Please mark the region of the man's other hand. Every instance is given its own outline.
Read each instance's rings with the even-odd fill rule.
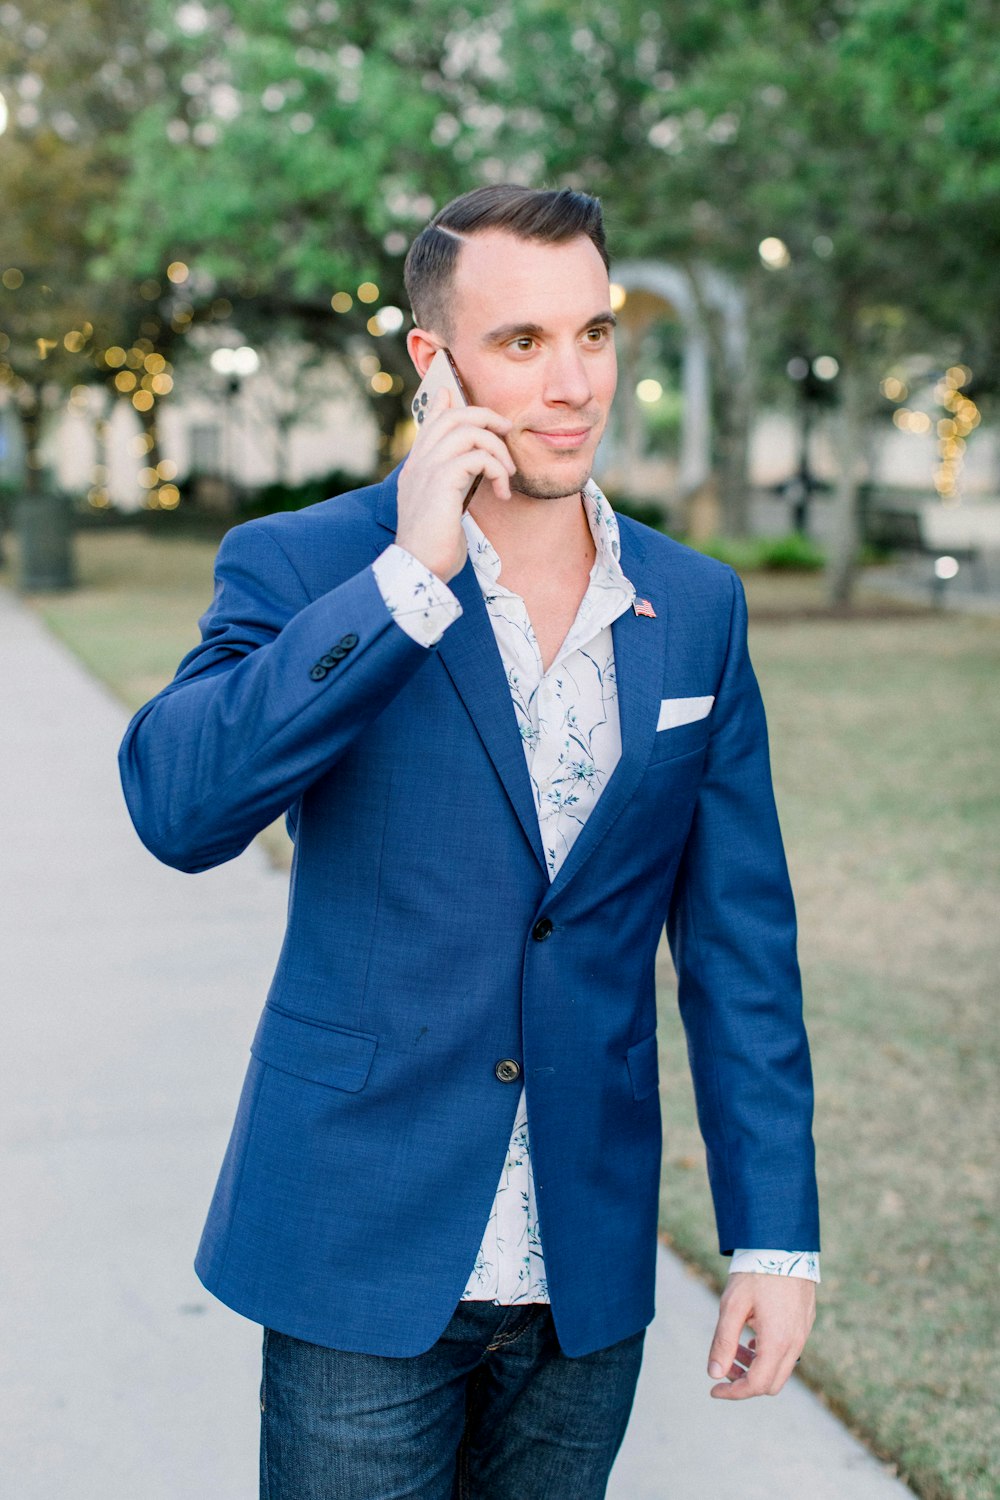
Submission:
[[[815,1283],[804,1278],[758,1273],[733,1273],[721,1298],[719,1317],[709,1355],[708,1375],[723,1382],[710,1388],[711,1397],[732,1400],[779,1393],[798,1360],[815,1318]],[[749,1326],[757,1337],[741,1341],[745,1326]]]

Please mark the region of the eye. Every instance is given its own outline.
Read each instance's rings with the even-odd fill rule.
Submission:
[[[518,352],[529,352],[534,346],[534,340],[531,336],[525,335],[517,338],[512,341],[510,347],[514,349]]]
[[[597,325],[587,330],[585,337],[587,342],[594,345],[599,345],[606,342],[610,335],[610,328],[606,325]]]

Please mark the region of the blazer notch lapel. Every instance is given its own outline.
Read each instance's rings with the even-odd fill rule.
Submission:
[[[471,560],[467,560],[462,572],[449,583],[464,609],[461,617],[450,626],[436,648],[474,724],[542,870],[547,870],[525,757],[503,664]]]
[[[623,530],[623,571],[636,588],[639,598],[649,598],[655,607],[655,617],[639,616],[630,608],[612,624],[622,748],[620,760],[553,882],[546,900],[553,898],[575,877],[634,795],[652,755],[664,673],[668,604],[664,589],[645,590],[638,572],[630,570],[629,564],[639,564],[636,556],[627,557]]]

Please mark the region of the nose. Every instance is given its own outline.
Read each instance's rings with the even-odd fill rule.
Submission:
[[[549,404],[581,408],[592,400],[593,392],[590,376],[585,359],[575,341],[569,347],[553,349],[546,369],[545,400]]]

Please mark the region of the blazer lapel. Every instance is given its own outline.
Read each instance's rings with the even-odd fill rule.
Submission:
[[[546,867],[534,802],[523,748],[504,668],[471,559],[450,585],[463,607],[463,616],[450,626],[437,649],[472,719],[543,871]]]
[[[631,607],[612,624],[622,748],[621,758],[550,887],[546,902],[555,898],[582,867],[633,796],[649,762],[654,743],[663,682],[669,600],[661,583],[657,588],[644,588],[642,565],[645,550],[637,536],[624,525],[621,529],[621,561],[624,575],[635,585],[638,599],[648,598],[655,611],[655,617],[637,616]]]
[[[449,627],[436,650],[467,710],[502,783],[516,815],[543,872],[546,866],[525,757],[503,664],[473,565],[469,559],[459,575],[448,584],[462,605],[463,615]],[[376,515],[383,528],[396,533],[396,470],[382,482]],[[382,539],[378,551],[389,543]]]

